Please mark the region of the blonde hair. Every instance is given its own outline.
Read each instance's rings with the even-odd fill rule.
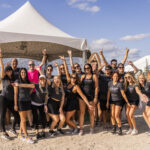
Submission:
[[[130,72],[127,72],[124,77],[124,82],[125,80],[124,84],[125,90],[126,91],[129,84],[125,76],[128,74],[131,78],[133,83],[133,85],[137,84],[137,81],[135,77],[134,78],[134,74],[133,76]]]

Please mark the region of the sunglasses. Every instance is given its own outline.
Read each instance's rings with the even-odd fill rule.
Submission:
[[[123,67],[119,67],[117,68],[124,69],[124,67]]]
[[[116,66],[117,62],[113,62],[110,64],[115,64]]]
[[[75,79],[77,78],[72,76],[72,77],[70,78]]]
[[[85,70],[89,70],[91,68],[89,67],[85,68],[83,69]]]
[[[79,65],[78,65],[73,67],[76,69],[80,67]]]
[[[130,76],[128,76],[124,78],[128,79],[132,79],[131,78]]]
[[[34,66],[34,64],[29,64],[29,66]]]
[[[64,70],[64,67],[61,67],[60,70]]]

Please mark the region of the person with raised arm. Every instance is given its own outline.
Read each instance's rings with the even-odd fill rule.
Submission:
[[[128,129],[127,134],[135,135],[139,133],[138,132],[136,125],[136,120],[135,122],[134,114],[138,107],[139,103],[139,97],[141,97],[143,99],[147,96],[143,94],[139,88],[139,87],[135,78],[131,73],[126,73],[125,76],[125,89],[126,95],[128,99],[131,106],[132,107],[127,106],[126,110],[126,114],[129,126],[129,131]]]
[[[90,104],[88,100],[82,91],[79,85],[79,81],[78,76],[76,73],[71,73],[73,74],[69,75],[68,67],[66,63],[66,60],[64,56],[60,56],[61,59],[63,60],[66,74],[68,84],[67,89],[67,101],[65,109],[66,113],[66,122],[73,130],[72,134],[74,134],[78,133],[78,129],[76,124],[70,119],[74,116],[75,112],[79,109],[78,99],[77,98],[77,93],[80,96],[88,107],[90,112],[91,111],[95,110],[94,109],[94,107]]]
[[[93,74],[92,67],[90,64],[85,64],[84,67],[85,74],[81,76],[80,83],[81,81],[81,88],[84,94],[87,98],[90,104],[95,107],[96,103],[97,105],[98,97],[98,90],[99,92],[98,84],[98,80],[97,75]],[[84,134],[83,133],[83,130],[84,118],[86,106],[84,102],[83,102],[81,106],[82,106],[82,111],[80,115],[80,135]],[[93,134],[94,132],[94,122],[95,118],[94,114],[95,110],[90,110],[89,108],[90,120],[90,134]]]
[[[13,114],[14,118],[14,120],[12,122],[12,127],[10,131],[11,131],[12,134],[16,136],[17,134],[15,128],[17,122],[19,122],[19,119],[18,114],[14,109],[14,94],[13,81],[14,83],[13,76],[13,71],[11,66],[6,66],[4,69],[4,66],[2,56],[2,51],[0,47],[0,64],[1,70],[2,86],[2,91],[0,99],[0,124],[2,132],[3,133],[1,137],[5,139],[10,139],[8,133],[6,132],[5,125],[5,118],[7,109],[9,109],[12,114]]]
[[[115,59],[112,59],[111,62],[110,66],[111,64],[112,67],[112,71],[115,72],[116,72],[117,68],[117,60]],[[109,64],[108,63],[103,54],[103,50],[102,48],[99,52],[103,62],[105,66]],[[124,65],[125,64],[128,56],[129,50],[127,47],[126,50],[125,55],[122,61],[120,62]]]
[[[120,77],[118,72],[114,72],[112,76],[112,82],[111,80],[108,84],[107,102],[107,108],[109,108],[109,104],[110,104],[111,110],[111,119],[113,127],[112,132],[114,135],[116,132],[116,123],[117,121],[117,125],[119,129],[118,134],[118,135],[122,135],[122,130],[121,117],[120,113],[121,115],[121,110],[123,106],[124,102],[124,99],[129,107],[130,107],[130,104],[125,93],[123,85],[120,81],[119,83],[119,77]],[[111,102],[110,100],[111,97]]]

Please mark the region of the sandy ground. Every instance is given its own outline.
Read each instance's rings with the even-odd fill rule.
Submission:
[[[104,131],[102,127],[96,127],[95,130],[95,134],[92,135],[88,134],[89,130],[89,126],[85,127],[85,133],[83,136],[66,134],[65,136],[59,136],[52,138],[53,137],[48,137],[45,139],[39,140],[37,143],[33,144],[29,144],[22,141],[16,138],[12,139],[14,140],[7,141],[0,138],[0,150],[150,150],[150,137],[145,134],[148,128],[145,123],[141,114],[141,113],[137,112],[136,114],[136,118],[137,126],[139,130],[139,134],[135,136],[125,134],[128,128],[128,125],[123,125],[123,131],[124,135],[120,136],[116,135],[112,135],[108,129],[108,131]],[[33,132],[29,132],[33,135]],[[48,134],[48,128],[46,131],[47,131]],[[35,138],[36,137],[32,138],[35,139]]]

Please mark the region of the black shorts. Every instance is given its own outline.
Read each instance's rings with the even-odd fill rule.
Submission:
[[[135,101],[129,101],[130,105],[133,105],[138,106],[139,104],[139,100]]]
[[[118,101],[111,101],[110,104],[112,104],[123,107],[124,103],[124,101],[122,100]]]
[[[57,101],[50,99],[49,98],[47,106],[48,108],[48,113],[53,114],[59,115],[60,101]]]
[[[106,99],[102,99],[98,102],[100,102],[100,107],[102,111],[103,111],[107,110],[106,103],[107,105],[107,100]]]
[[[18,101],[18,110],[21,111],[26,111],[31,110],[31,101]]]
[[[149,106],[150,106],[150,101],[148,101],[146,105]]]

